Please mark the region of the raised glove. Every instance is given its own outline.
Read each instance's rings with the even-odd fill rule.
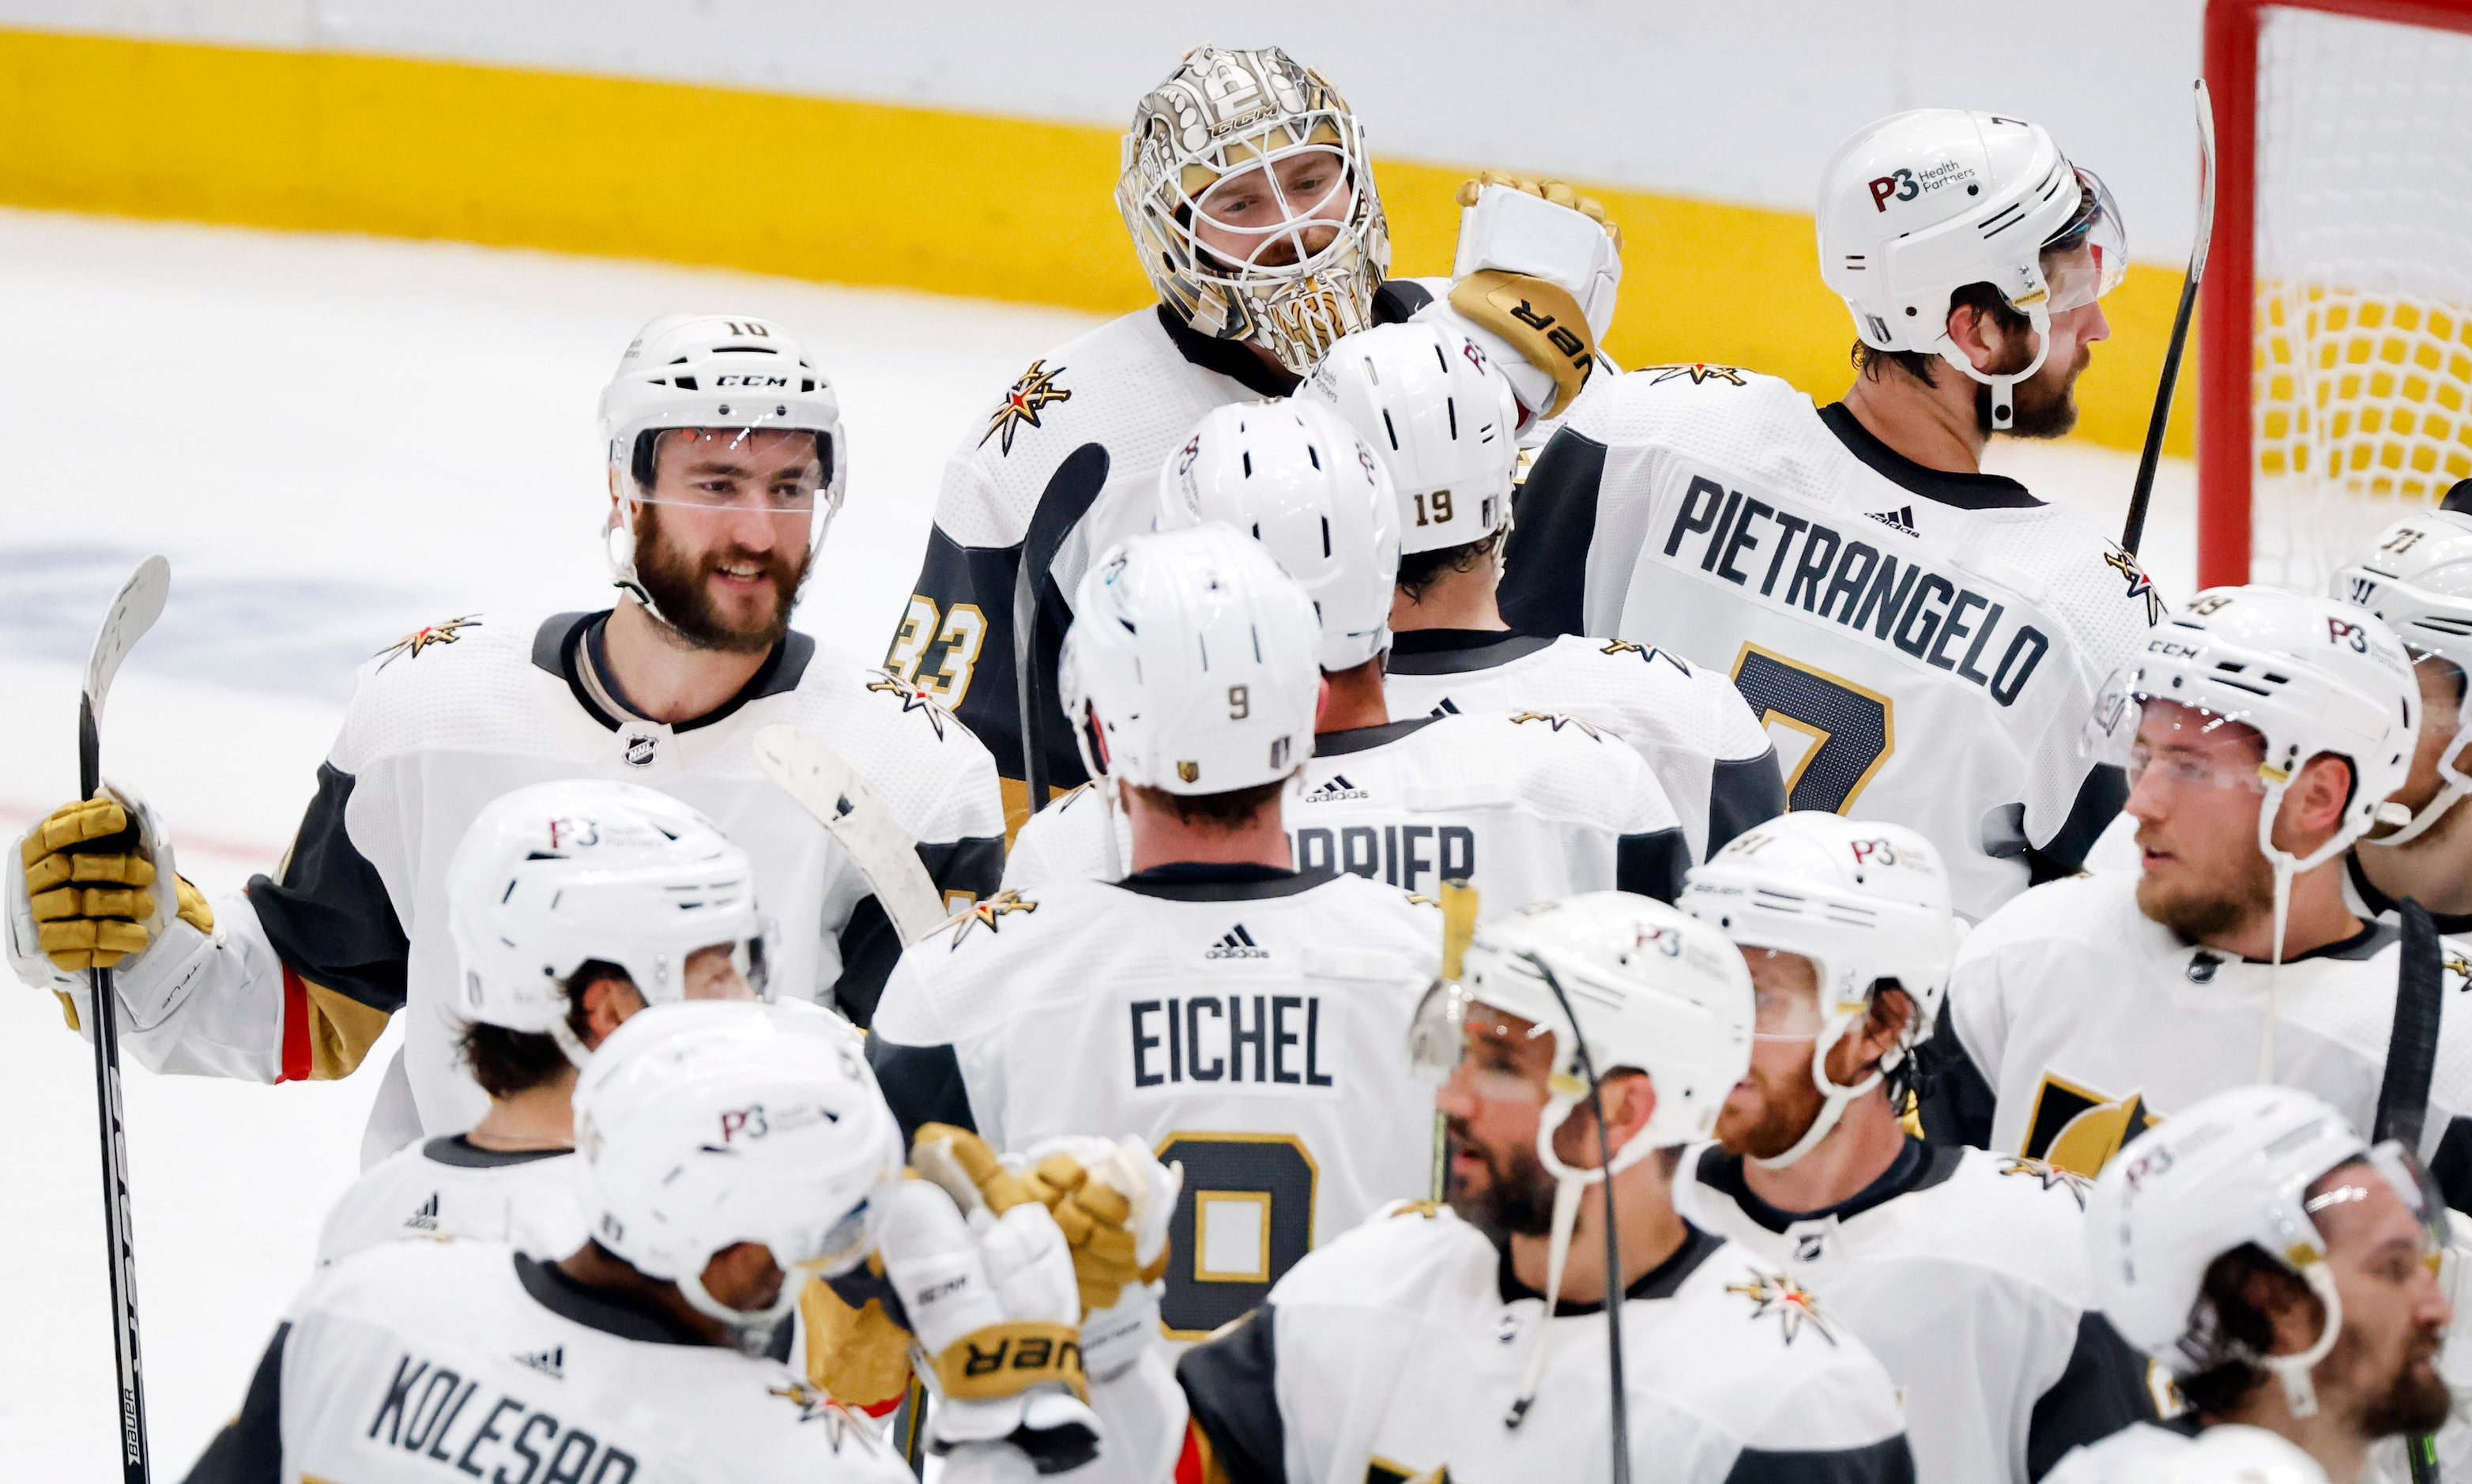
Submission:
[[[174,870],[171,843],[143,801],[131,792],[107,785],[104,795],[60,807],[30,829],[7,859],[10,954],[22,980],[58,993],[69,1026],[83,1030],[82,1011],[90,968],[171,970],[209,942],[215,920],[204,896]],[[140,1025],[156,1023],[168,1007],[124,982],[120,994]],[[143,977],[168,985],[180,978],[176,972]],[[179,941],[169,953],[155,947],[169,939]],[[167,876],[174,885],[168,893],[159,884]]]
[[[1144,1143],[1129,1137],[1114,1142],[1089,1136],[1068,1136],[1034,1145],[1026,1155],[1037,1186],[1059,1192],[1055,1214],[1073,1248],[1083,1312],[1082,1331],[1084,1365],[1093,1380],[1108,1381],[1134,1363],[1159,1334],[1158,1303],[1169,1256],[1168,1234],[1181,1184],[1182,1166],[1164,1166]],[[1077,1236],[1077,1225],[1089,1224],[1087,1236]]]
[[[1463,210],[1449,296],[1424,314],[1445,318],[1477,341],[1506,374],[1532,420],[1560,416],[1589,380],[1598,362],[1598,343],[1609,328],[1621,274],[1620,232],[1597,200],[1577,195],[1567,184],[1488,171],[1462,184],[1457,198]]]
[[[981,1203],[968,1217],[944,1189],[915,1179],[899,1190],[879,1246],[887,1274],[904,1307],[934,1399],[929,1414],[930,1448],[939,1453],[969,1445],[1004,1443],[1020,1449],[1041,1473],[1069,1471],[1097,1456],[1098,1420],[1087,1404],[1079,1340],[1079,1299],[1062,1233],[1036,1200],[1020,1201],[999,1215]]]

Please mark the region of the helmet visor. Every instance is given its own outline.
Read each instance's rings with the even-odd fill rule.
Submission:
[[[1550,1026],[1533,1023],[1477,999],[1457,983],[1438,980],[1429,988],[1412,1020],[1408,1043],[1412,1071],[1434,1086],[1466,1075],[1469,1089],[1481,1098],[1536,1102],[1547,1095],[1555,1055],[1555,1037]]]
[[[2435,1270],[2438,1259],[2446,1248],[2449,1232],[2446,1202],[2435,1180],[2414,1154],[2396,1141],[2387,1140],[2371,1148],[2365,1163],[2366,1170],[2385,1184],[2398,1197],[2419,1225],[2420,1259]],[[2321,1250],[2330,1235],[2326,1232],[2328,1213],[2367,1200],[2371,1194],[2368,1184],[2349,1176],[2360,1173],[2360,1166],[2339,1167],[2339,1177],[2313,1195],[2304,1196],[2300,1207],[2317,1230]]]
[[[2049,292],[2048,310],[2056,314],[2092,303],[2114,290],[2126,276],[2127,266],[2125,228],[2117,203],[2104,183],[2089,170],[2076,171],[2080,196],[2080,207],[2067,224],[2041,247],[2041,263]]]
[[[708,510],[749,511],[804,522],[812,519],[820,502],[830,498],[832,447],[830,433],[763,418],[748,425],[651,429],[637,436],[632,471],[636,502]]]
[[[2201,705],[2187,705],[2147,693],[2133,671],[2115,671],[2103,688],[2080,735],[2083,751],[2094,762],[2123,768],[2132,789],[2151,775],[2156,783],[2177,789],[2263,793],[2269,782],[2260,737],[2242,711],[2222,711]]]

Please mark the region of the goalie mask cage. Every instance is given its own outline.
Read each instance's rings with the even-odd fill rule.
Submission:
[[[2436,501],[2472,472],[2472,0],[2208,0],[2203,67],[2218,108],[2218,202],[2208,271],[2201,288],[2199,435],[2200,586],[2260,581],[2321,593],[2336,568],[2383,525]]]

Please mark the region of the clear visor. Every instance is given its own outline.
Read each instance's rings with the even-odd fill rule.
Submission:
[[[841,1276],[857,1268],[874,1246],[877,1234],[877,1192],[862,1200],[822,1234],[816,1252],[796,1261],[793,1267],[819,1278]]]
[[[772,1001],[770,969],[778,929],[770,917],[760,919],[758,933],[745,938],[708,944],[690,952],[685,957],[680,997],[685,1000],[732,1001]]]
[[[1360,193],[1357,168],[1332,125],[1321,121],[1306,131],[1306,142],[1270,149],[1266,154],[1245,145],[1230,146],[1229,155],[1250,160],[1222,176],[1200,164],[1185,167],[1179,213],[1198,246],[1197,270],[1208,276],[1212,268],[1230,280],[1293,276],[1315,269],[1346,241]],[[1255,145],[1268,146],[1302,123],[1256,139]]]
[[[1753,1032],[1754,1041],[1812,1042],[1824,1030],[1825,1019],[1820,1007],[1821,989],[1771,982],[1772,977],[1761,973],[1763,959],[1803,959],[1818,976],[1818,966],[1804,955],[1786,951],[1745,946],[1743,951],[1753,971],[1755,1019]]]
[[[2092,303],[2114,290],[2126,276],[2127,264],[2125,229],[2117,203],[2103,181],[2091,172],[2080,168],[2076,173],[2080,189],[2080,205],[2068,224],[2044,244],[2040,256],[2048,292],[2048,312],[2056,314]]]
[[[2420,1257],[2434,1271],[2450,1235],[2445,1200],[2436,1183],[2413,1153],[2395,1141],[2389,1140],[2374,1145],[2365,1159],[2366,1169],[2388,1186],[2412,1213],[2420,1228]],[[2328,1243],[2326,1213],[2371,1198],[2370,1189],[2361,1179],[2340,1178],[2312,1196],[2304,1194],[2298,1204],[2316,1230],[2307,1236],[2323,1251]],[[2345,1176],[2361,1174],[2361,1166],[2348,1166]]]
[[[1545,1098],[1556,1042],[1551,1027],[1506,1012],[1474,997],[1459,984],[1438,980],[1428,989],[1412,1020],[1407,1045],[1413,1073],[1436,1088],[1461,1075],[1468,1078],[1471,1092],[1482,1098],[1535,1102]]]
[[[817,430],[759,422],[748,426],[660,429],[640,434],[632,456],[634,497],[639,503],[719,510],[747,510],[799,519],[812,517],[830,482],[830,437]]]
[[[2262,794],[2270,782],[2257,732],[2242,711],[2227,712],[2173,702],[2143,692],[2130,671],[2115,671],[2104,686],[2080,737],[2085,755],[2093,762],[2122,768],[2133,789],[2147,780],[2175,789]]]

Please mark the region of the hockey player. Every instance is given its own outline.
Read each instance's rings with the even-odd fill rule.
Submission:
[[[832,388],[782,327],[759,319],[679,315],[653,320],[629,347],[601,401],[610,492],[607,548],[621,596],[613,610],[507,620],[462,619],[416,632],[367,665],[282,871],[210,906],[191,890],[144,890],[174,877],[164,824],[125,792],[59,810],[8,854],[11,959],[25,982],[60,991],[76,1025],[89,960],[117,963],[125,1046],[150,1070],[281,1081],[348,1074],[397,1009],[412,1007],[403,1050],[377,1103],[363,1155],[372,1162],[420,1136],[468,1129],[487,1111],[487,1096],[458,1061],[457,986],[442,880],[453,848],[485,802],[516,786],[560,777],[624,777],[691,800],[751,858],[765,908],[789,928],[769,969],[777,995],[833,1002],[863,1025],[900,946],[868,868],[764,777],[749,741],[767,723],[790,723],[843,754],[911,839],[940,892],[955,905],[994,889],[1001,871],[1001,810],[986,752],[931,698],[789,629],[791,605],[840,500],[846,457]]]
[[[1317,651],[1328,692],[1290,824],[1296,868],[1310,876],[1348,871],[1414,891],[1430,891],[1442,880],[1469,881],[1497,911],[1568,892],[1615,886],[1671,900],[1689,862],[1685,837],[1667,797],[1635,751],[1568,718],[1542,713],[1389,718],[1380,670],[1398,559],[1398,509],[1381,464],[1341,417],[1312,401],[1214,409],[1161,472],[1156,507],[1161,530],[1217,521],[1253,533],[1312,597],[1321,628]],[[1007,884],[1025,886],[1072,876],[1112,879],[1107,795],[1094,787],[1043,813],[1021,833],[1006,868]]]
[[[2108,330],[2098,299],[2127,268],[2118,212],[2099,180],[2071,164],[2041,127],[1993,115],[1943,109],[1900,113],[1867,127],[1842,145],[1823,175],[1818,213],[1822,276],[1854,313],[1859,371],[1842,401],[1819,410],[1784,381],[1730,367],[1694,364],[1640,369],[1591,388],[1541,456],[1520,495],[1500,605],[1513,629],[1651,643],[1730,676],[1777,743],[1793,805],[1918,828],[1947,861],[1958,911],[1977,921],[2031,883],[2071,873],[2121,805],[2120,778],[2078,755],[2078,730],[2101,682],[2163,613],[2144,574],[2081,519],[1979,467],[1988,436],[2058,436],[2074,423],[2073,384]]]
[[[447,913],[463,978],[461,1056],[490,1099],[488,1111],[471,1130],[408,1145],[364,1173],[326,1216],[318,1250],[321,1266],[377,1241],[408,1237],[463,1237],[509,1242],[531,1254],[558,1257],[573,1250],[586,1233],[574,1194],[572,1090],[592,1050],[647,1002],[753,998],[764,987],[767,948],[747,856],[688,805],[643,786],[605,780],[566,780],[520,788],[487,805],[460,845],[446,874]]]
[[[2063,1459],[2048,1484],[2092,1484],[2182,1476],[2154,1466],[2199,1456],[2189,1439],[2244,1428],[2264,1429],[2304,1452],[2337,1484],[2370,1479],[2369,1450],[2381,1438],[2434,1432],[2448,1417],[2451,1399],[2436,1359],[2453,1310],[2437,1274],[2448,1219],[2440,1197],[2410,1151],[2390,1142],[2370,1147],[2333,1107],[2298,1088],[2237,1086],[2202,1098],[2131,1143],[2095,1184],[2086,1230],[2096,1292],[2105,1314],[2175,1378],[2191,1410],[2165,1425],[2137,1425]]]
[[[1553,416],[1588,378],[1614,309],[1620,247],[1599,205],[1562,187],[1489,174],[1462,187],[1462,225],[1451,281],[1386,280],[1390,250],[1358,117],[1324,79],[1278,51],[1197,46],[1135,108],[1115,198],[1158,302],[1077,338],[1034,362],[962,437],[942,480],[927,554],[886,663],[955,710],[990,746],[1004,774],[1011,827],[1047,799],[1030,799],[1021,717],[1037,718],[1041,784],[1058,792],[1084,779],[1068,731],[1056,723],[1055,662],[1081,576],[1117,538],[1147,529],[1153,473],[1212,406],[1284,394],[1341,336],[1414,315],[1450,319],[1506,366],[1532,415]]]
[[[588,1481],[862,1479],[897,1484],[910,1474],[871,1426],[763,1354],[812,1276],[855,1270],[877,1247],[938,1370],[997,1339],[1021,1342],[1012,1364],[939,1413],[949,1478],[1028,1480],[1037,1451],[1058,1467],[1090,1456],[1096,1439],[1068,1344],[1078,1308],[1072,1256],[1053,1220],[1034,1204],[974,1237],[943,1192],[902,1178],[902,1144],[846,1025],[811,1004],[663,1004],[630,1021],[597,1053],[575,1096],[589,1239],[555,1261],[482,1241],[382,1243],[321,1272],[273,1336],[236,1418],[201,1458],[191,1484],[324,1477],[379,1484],[472,1476]]]
[[[1254,541],[1216,526],[1130,538],[1085,577],[1062,664],[1091,771],[1121,789],[1131,829],[1129,874],[1119,883],[1064,878],[986,901],[907,953],[888,985],[868,1051],[905,1131],[934,1121],[974,1131],[999,1150],[1021,1151],[1087,1129],[1130,1134],[1186,1170],[1163,1295],[1139,1327],[1195,1340],[1248,1310],[1310,1246],[1346,1230],[1385,1202],[1430,1189],[1434,1126],[1405,1060],[1406,1027],[1438,960],[1440,916],[1400,891],[1352,875],[1294,871],[1281,813],[1310,736],[1319,692],[1312,602]],[[1112,1367],[1093,1343],[1093,1375]]]
[[[2472,481],[2466,481],[2436,511],[2419,512],[2394,524],[2336,576],[2334,596],[2369,609],[2394,629],[2412,656],[2421,703],[2418,742],[2406,781],[2381,813],[2387,827],[2362,839],[2346,861],[2346,903],[2360,917],[2393,922],[2401,897],[2418,900],[2445,933],[2472,933],[2472,811],[2457,807],[2472,786],[2472,684],[2467,684],[2467,666],[2472,666]]]
[[[1511,634],[1494,601],[1518,451],[1510,433],[1519,410],[1509,385],[1472,340],[1448,324],[1420,321],[1373,328],[1349,338],[1323,358],[1296,395],[1337,409],[1386,465],[1400,507],[1402,553],[1384,679],[1388,710],[1403,717],[1459,712],[1564,715],[1628,741],[1649,765],[1682,822],[1689,859],[1700,860],[1746,828],[1785,810],[1785,793],[1772,744],[1725,676],[1640,643]]]
[[[1670,1195],[1680,1144],[1706,1136],[1748,1058],[1754,1008],[1743,960],[1720,933],[1647,898],[1598,892],[1486,922],[1466,955],[1464,986],[1438,984],[1418,1014],[1417,1062],[1445,1080],[1434,1099],[1450,1126],[1449,1208],[1403,1203],[1305,1258],[1249,1316],[1182,1356],[1171,1384],[1161,1365],[1139,1365],[1092,1394],[1111,1445],[1090,1472],[1131,1465],[1128,1478],[1188,1478],[1344,1484],[1369,1479],[1606,1479],[1615,1430],[1608,1362],[1606,1196],[1613,1202],[1629,1477],[1714,1484],[1913,1479],[1892,1383],[1861,1341],[1791,1278],[1678,1214]]]
[[[1958,941],[1939,853],[1912,829],[1799,811],[1753,827],[1692,874],[1681,907],[1739,945],[1756,989],[1757,1020],[1749,1072],[1728,1096],[1712,1143],[1686,1155],[1675,1200],[1683,1216],[1790,1272],[1877,1354],[1902,1391],[1918,1480],[1931,1484],[2038,1480],[2065,1451],[2154,1414],[2142,1359],[2092,1307],[2083,1253],[2083,1181],[2036,1164],[1911,1137],[1899,1123],[1917,1043],[1929,1034]]]
[[[2360,920],[2344,904],[2342,856],[2407,775],[2419,697],[2403,647],[2380,620],[2335,601],[2253,587],[2208,590],[2155,633],[2094,721],[2098,746],[2127,767],[2142,872],[2101,874],[2034,887],[1981,925],[1960,952],[1926,1082],[1922,1116],[1928,1132],[2092,1175],[2142,1129],[2216,1091],[2267,1078],[2313,1092],[2360,1126],[2372,1125],[2391,1032],[2399,947],[2394,929]],[[2462,1044],[2462,1015],[2446,1016],[2422,1151],[2461,1204],[2472,1200],[2472,1048]],[[2450,954],[2449,984],[2464,985],[2460,955]]]

